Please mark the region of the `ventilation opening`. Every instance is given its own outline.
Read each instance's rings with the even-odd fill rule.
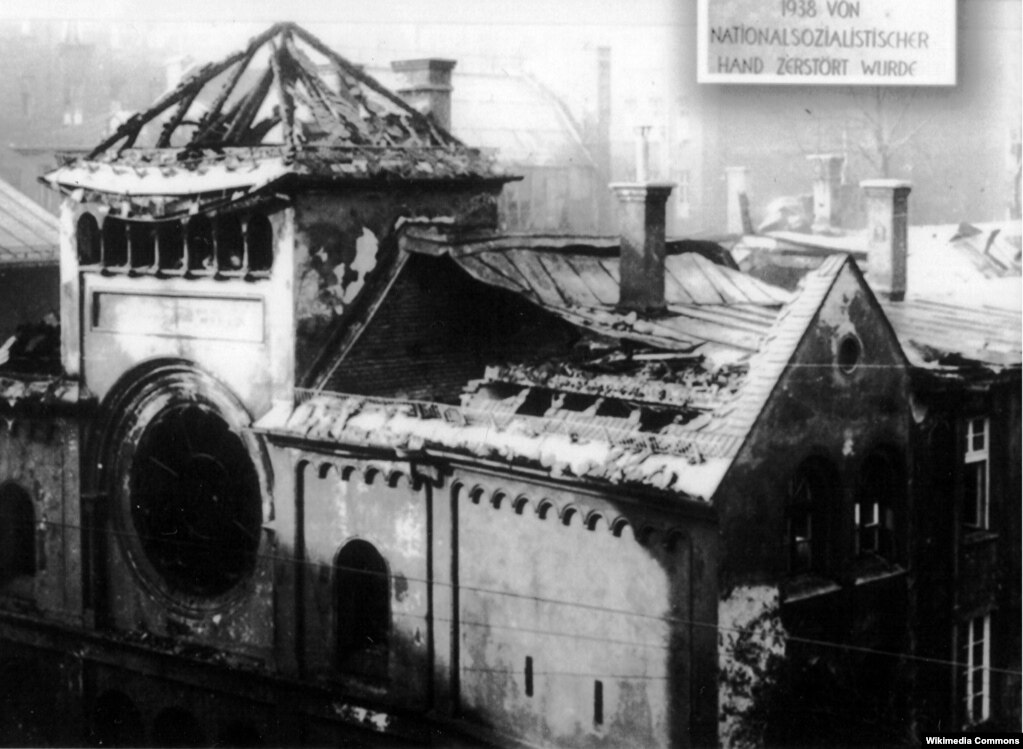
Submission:
[[[534,693],[533,668],[533,659],[530,655],[525,658],[524,674],[525,688],[525,693],[527,697],[532,697]]]
[[[604,722],[604,703],[603,682],[598,680],[594,682],[593,703],[593,718],[595,726],[602,726]]]

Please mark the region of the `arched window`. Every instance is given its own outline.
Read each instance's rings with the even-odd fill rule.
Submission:
[[[147,270],[153,268],[156,263],[155,228],[151,223],[131,222],[129,231],[130,243],[131,267],[137,270]]]
[[[105,267],[125,267],[128,263],[128,256],[127,225],[124,221],[114,218],[108,218],[104,221],[102,233],[103,253],[103,263]]]
[[[273,262],[273,233],[271,224],[268,218],[261,214],[255,214],[248,220],[247,231],[248,269],[252,272],[265,272],[270,270]]]
[[[390,585],[386,562],[373,545],[363,540],[354,540],[342,547],[335,560],[335,596],[337,619],[336,646],[339,667],[347,670],[351,664],[357,667],[373,665],[351,657],[363,652],[385,659],[390,628]]]
[[[167,221],[158,225],[157,237],[159,260],[159,267],[161,271],[175,272],[182,271],[184,267],[184,246],[182,224],[177,221]]]
[[[188,254],[188,270],[198,273],[211,271],[215,268],[213,254],[213,233],[212,224],[206,216],[199,215],[190,219],[187,225],[186,236],[186,246]]]
[[[35,512],[31,498],[25,490],[15,484],[8,484],[0,488],[0,585],[18,577],[36,574],[35,518]]]
[[[244,245],[241,224],[237,215],[231,214],[225,214],[217,217],[214,227],[218,269],[220,273],[242,272],[244,259]]]
[[[101,234],[96,220],[90,213],[84,213],[78,220],[76,228],[76,234],[78,258],[80,265],[86,266],[101,263]]]
[[[855,555],[860,556],[871,555],[890,560],[894,551],[894,501],[899,492],[899,473],[892,457],[885,452],[873,452],[867,456],[861,467],[854,510],[855,538]]]
[[[787,490],[786,519],[786,541],[789,570],[793,574],[816,572],[823,572],[825,564],[828,513],[833,512],[836,481],[834,471],[824,459],[812,458],[803,462],[790,478]]]

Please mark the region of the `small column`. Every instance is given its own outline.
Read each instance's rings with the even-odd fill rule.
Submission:
[[[665,235],[666,201],[675,185],[668,183],[614,183],[609,186],[619,201],[620,253],[620,286],[619,309],[647,314],[663,313],[665,307]]]
[[[446,131],[451,130],[451,83],[452,71],[456,64],[455,60],[432,58],[392,61],[391,66],[394,71],[403,74],[406,80],[406,85],[396,90],[409,104],[424,114],[432,115],[436,124]]]
[[[841,174],[845,159],[841,154],[815,154],[806,156],[813,166],[814,172],[813,192],[814,212],[812,231],[816,233],[828,233],[833,229],[840,225],[840,208],[839,193]]]
[[[907,289],[908,221],[908,196],[912,188],[911,182],[892,179],[877,179],[860,182],[866,201],[868,236],[867,280],[875,293],[885,296],[893,301],[903,301]]]
[[[744,220],[744,197],[747,193],[748,168],[740,166],[725,167],[726,177],[727,199],[727,224],[726,231],[730,234],[742,234],[751,233],[751,228],[747,226],[748,222]]]

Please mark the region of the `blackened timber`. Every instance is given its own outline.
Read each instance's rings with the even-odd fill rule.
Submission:
[[[195,74],[189,83],[166,94],[145,112],[136,114],[130,118],[109,137],[103,141],[87,155],[87,159],[92,159],[101,154],[122,138],[134,132],[136,136],[143,126],[189,94],[194,87],[200,88],[212,78],[219,74],[244,57],[248,49],[234,54],[219,63],[206,65]],[[282,24],[276,24],[265,32],[254,38],[249,47],[257,47],[280,31]]]

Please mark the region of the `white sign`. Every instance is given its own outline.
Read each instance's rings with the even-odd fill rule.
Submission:
[[[698,37],[698,82],[703,83],[863,85],[906,86],[954,85],[956,81],[956,0],[699,0]]]

